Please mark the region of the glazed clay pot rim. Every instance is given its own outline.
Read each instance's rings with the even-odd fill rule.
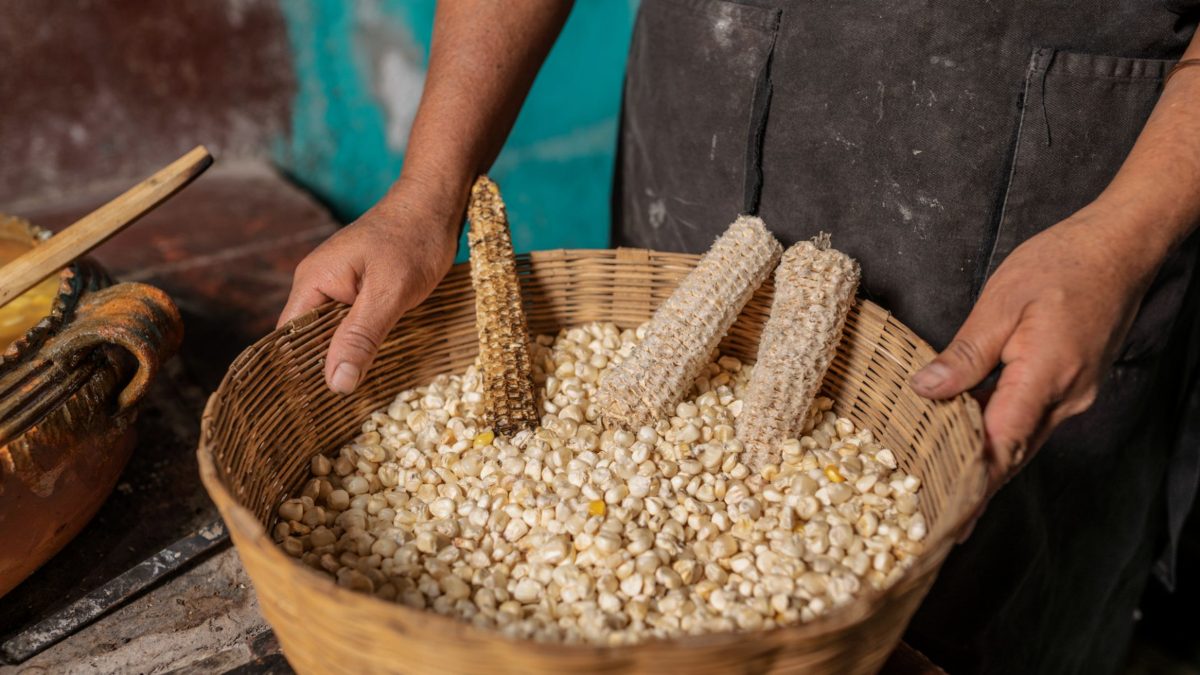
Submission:
[[[59,288],[52,304],[51,311],[21,336],[8,345],[3,347],[4,351],[0,353],[0,372],[37,351],[49,336],[54,334],[73,313],[89,277],[93,276],[103,279],[104,275],[92,264],[76,262],[59,271]],[[49,237],[50,233],[18,217],[0,214],[0,237],[26,242],[35,246]],[[106,285],[102,280],[100,285]]]

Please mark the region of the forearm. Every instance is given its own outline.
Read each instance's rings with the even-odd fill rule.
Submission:
[[[1096,219],[1118,245],[1156,268],[1170,250],[1194,231],[1200,221],[1200,68],[1191,67],[1178,72],[1165,88],[1158,103],[1129,155],[1116,176],[1093,206],[1111,217]],[[1200,34],[1193,40],[1183,58],[1200,58]]]
[[[437,8],[426,84],[408,143],[402,174],[385,199],[383,205],[437,211],[437,219],[449,226],[457,227],[470,185],[476,175],[485,171],[495,158],[513,124],[537,72],[562,27],[572,5],[566,0],[443,0]]]

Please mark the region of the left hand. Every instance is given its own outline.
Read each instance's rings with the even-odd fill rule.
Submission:
[[[1095,204],[1022,243],[1001,264],[985,286],[971,313],[947,348],[910,380],[919,395],[935,399],[951,398],[976,386],[1000,363],[1005,365],[984,412],[988,457],[993,491],[1019,469],[1062,421],[1091,407],[1100,385],[1128,331],[1148,282],[1159,264],[1153,254],[1144,254],[1115,214]]]

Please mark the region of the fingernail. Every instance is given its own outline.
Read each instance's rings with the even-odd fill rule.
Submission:
[[[1025,461],[1027,453],[1027,447],[1026,443],[1019,441],[1012,444],[1009,450],[1012,464],[1012,470],[1019,468]]]
[[[928,391],[936,388],[946,380],[950,373],[949,368],[941,363],[934,362],[928,365],[914,375],[911,380],[914,387]]]
[[[343,362],[336,367],[331,379],[331,388],[334,392],[344,394],[352,393],[357,386],[360,375],[360,369],[356,366],[347,362]]]

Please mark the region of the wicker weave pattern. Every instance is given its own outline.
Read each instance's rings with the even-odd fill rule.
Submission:
[[[265,337],[238,358],[206,409],[198,454],[202,479],[225,519],[267,617],[293,667],[303,673],[688,673],[765,672],[870,673],[880,668],[928,588],[965,518],[978,506],[983,494],[982,425],[977,405],[966,396],[938,404],[920,398],[905,385],[907,377],[934,355],[931,349],[877,305],[861,301],[847,319],[844,338],[822,388],[835,402],[835,411],[875,430],[883,443],[895,450],[904,470],[922,477],[922,509],[932,524],[926,551],[899,582],[882,593],[868,594],[818,622],[752,634],[726,634],[648,643],[630,648],[573,647],[510,641],[460,622],[346,590],[279,551],[268,534],[276,505],[303,483],[310,458],[352,439],[368,413],[390,402],[395,393],[445,372],[465,369],[477,355],[473,295],[466,265],[454,268],[432,296],[402,319],[384,344],[372,373],[351,397],[334,396],[324,388],[321,357],[346,308],[328,305]],[[589,321],[612,321],[627,328],[646,321],[699,259],[695,256],[623,249],[612,251],[546,251],[516,260],[532,333],[547,333]],[[773,296],[770,281],[751,298],[720,347],[743,360],[753,360]]]

